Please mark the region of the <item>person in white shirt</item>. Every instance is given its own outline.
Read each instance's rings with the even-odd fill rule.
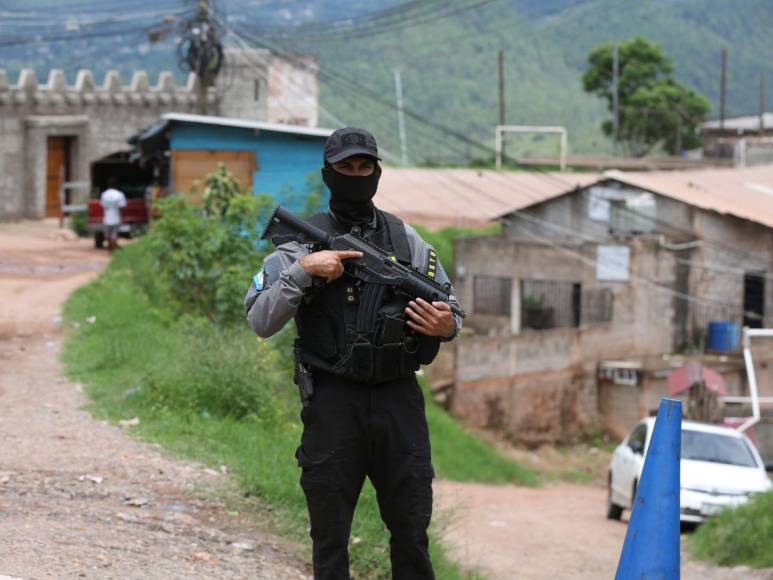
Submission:
[[[121,223],[121,208],[126,206],[126,198],[124,193],[117,189],[118,182],[116,178],[112,177],[108,181],[108,188],[100,195],[100,203],[103,209],[103,217],[104,233],[108,243],[108,250],[113,251],[118,247],[117,242],[119,227]]]

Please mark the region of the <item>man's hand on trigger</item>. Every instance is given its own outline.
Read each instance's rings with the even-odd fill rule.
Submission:
[[[344,270],[342,260],[362,257],[362,253],[358,251],[344,251],[322,250],[324,251],[313,252],[300,258],[300,265],[308,275],[324,277],[328,283],[337,279],[343,274]]]
[[[411,301],[405,311],[409,318],[407,321],[408,326],[416,331],[429,336],[448,337],[454,332],[456,325],[450,306],[444,302],[437,302],[429,303],[418,297],[415,301]]]

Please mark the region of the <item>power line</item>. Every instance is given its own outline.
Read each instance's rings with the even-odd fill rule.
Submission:
[[[465,0],[456,4],[441,0],[412,0],[380,11],[355,18],[348,18],[331,21],[306,23],[277,31],[273,29],[254,29],[258,34],[276,39],[307,40],[323,41],[359,38],[365,36],[370,36],[415,26],[477,8],[498,0]]]
[[[373,101],[394,110],[395,104],[381,95],[344,76],[340,72],[332,73],[320,67],[319,75],[349,91],[355,91],[359,95],[364,95]],[[431,120],[405,107],[403,112],[413,119],[426,126],[439,131],[447,136],[451,136],[466,144],[489,153],[494,153],[493,148],[446,126],[442,124]],[[541,169],[526,165],[511,157],[506,157],[509,161],[543,179],[558,184],[571,190],[577,188],[574,184]],[[627,207],[619,208],[628,214],[635,215],[668,229],[694,238],[694,233],[683,229],[676,225],[656,217],[639,212]],[[748,260],[748,252],[708,238],[702,238],[704,242],[736,255],[741,259]],[[271,42],[261,41],[248,33],[240,32],[244,37],[278,52],[287,55],[287,51],[282,47],[271,46]],[[444,146],[449,145],[445,139],[439,142]],[[584,190],[583,195],[589,196],[589,191]]]
[[[744,311],[742,306],[735,304],[731,305],[708,298],[678,291],[663,285],[647,277],[629,274],[629,278],[634,284],[645,285],[659,290],[681,300],[706,306],[712,306],[737,311],[745,316],[760,318],[756,313]],[[527,235],[560,252],[578,259],[597,268],[599,261],[567,248],[550,239],[529,230],[523,230]],[[552,229],[564,231],[577,238],[593,242],[599,245],[599,241],[593,237],[559,225],[516,210],[510,214],[522,219],[545,226]],[[456,181],[466,188],[470,185],[462,181],[451,172],[437,172],[439,178],[447,178]],[[516,222],[511,218],[505,217],[501,220],[515,226]],[[474,188],[477,192],[486,194],[494,200],[500,201],[478,188]],[[626,265],[621,262],[613,260],[611,262],[619,266]]]
[[[124,36],[142,33],[146,33],[150,30],[150,26],[142,26],[123,29],[95,31],[76,34],[69,33],[46,35],[40,35],[30,38],[20,38],[4,40],[0,40],[0,47],[13,46],[54,42],[67,42],[112,36]]]
[[[355,106],[362,106],[363,102],[358,93],[354,88],[350,81],[346,82],[342,81],[336,76],[320,68],[318,73],[321,78],[336,87],[341,88],[341,93],[345,99]],[[303,64],[298,61],[297,56],[288,52],[282,48],[267,42],[258,45],[273,51],[291,61]],[[255,42],[252,38],[231,26],[226,25],[226,29],[244,42],[251,40]],[[445,148],[464,155],[467,152],[462,151],[446,141],[442,141],[438,144]],[[387,100],[380,100],[377,104],[388,107],[391,111],[395,110],[395,104]]]
[[[347,33],[341,33],[335,32],[311,34],[301,37],[302,40],[313,40],[317,42],[336,41],[343,39],[348,40],[379,35],[385,33],[398,31],[432,22],[481,7],[500,0],[479,0],[456,6],[447,6],[443,9],[410,18],[402,18],[386,25],[357,28]]]
[[[184,9],[168,11],[164,10],[150,11],[138,14],[124,14],[103,19],[85,20],[78,20],[74,18],[69,18],[57,21],[57,26],[50,26],[38,33],[28,33],[23,36],[18,36],[0,40],[0,47],[42,43],[47,42],[68,42],[110,36],[120,36],[142,32],[147,32],[152,28],[161,24],[169,17],[175,17],[185,13]],[[146,21],[144,25],[125,27],[111,25]],[[65,31],[59,32],[54,29],[64,27]],[[161,15],[164,19],[158,20]],[[80,30],[84,27],[88,30]]]

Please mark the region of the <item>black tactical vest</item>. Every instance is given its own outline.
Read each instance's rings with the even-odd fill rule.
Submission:
[[[342,277],[329,284],[315,284],[315,288],[308,292],[295,317],[298,336],[296,343],[296,357],[309,366],[354,380],[373,384],[411,376],[419,369],[420,364],[430,364],[439,350],[439,339],[415,333],[405,324],[406,316],[404,311],[409,298],[397,294],[392,288],[375,284],[366,284],[345,273]],[[375,245],[387,251],[399,262],[411,267],[411,253],[403,222],[393,215],[376,210],[377,226],[375,231],[365,234],[365,238]],[[336,222],[328,212],[309,217],[309,222],[331,233],[343,233],[348,231]]]

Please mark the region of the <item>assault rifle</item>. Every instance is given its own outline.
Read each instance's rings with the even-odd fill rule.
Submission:
[[[261,239],[271,239],[278,243],[293,241],[303,244],[310,244],[319,249],[342,251],[351,250],[358,251],[363,254],[361,258],[348,259],[344,262],[346,274],[368,283],[390,286],[395,288],[412,299],[421,298],[427,302],[440,301],[450,304],[452,312],[464,318],[466,314],[461,308],[450,303],[451,283],[441,284],[415,269],[399,263],[384,250],[372,244],[362,237],[360,229],[355,226],[350,233],[333,235],[296,216],[291,212],[277,205],[270,218]]]

